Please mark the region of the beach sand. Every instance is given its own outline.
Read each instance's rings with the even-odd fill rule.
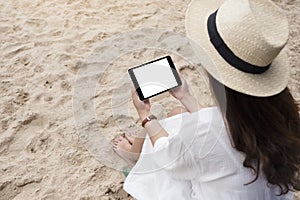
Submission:
[[[47,0],[20,1],[12,0],[0,2],[0,57],[0,113],[0,200],[16,199],[102,199],[132,199],[122,189],[124,175],[115,167],[109,166],[100,160],[113,151],[107,145],[114,136],[123,131],[139,131],[138,120],[129,97],[127,69],[166,54],[163,50],[143,48],[118,56],[100,76],[94,77],[96,85],[89,103],[79,98],[88,96],[89,88],[79,88],[90,80],[84,77],[87,62],[93,61],[91,55],[99,46],[116,35],[143,28],[167,29],[171,32],[185,34],[184,22],[185,12],[189,1],[173,0],[162,1],[158,0],[129,1],[103,0]],[[288,16],[290,24],[290,39],[286,48],[292,69],[289,85],[296,100],[300,104],[300,48],[300,1],[292,0],[276,0],[275,2],[284,9]],[[211,98],[202,76],[186,61],[174,55],[175,64],[187,80],[203,105],[212,105]],[[161,119],[175,106],[179,104],[166,93],[152,100],[154,108]],[[90,121],[84,126],[80,123],[85,121],[85,111],[90,109],[97,121]],[[114,161],[117,167],[124,165],[115,154],[107,162]],[[97,128],[90,129],[97,126],[101,128],[99,133],[106,142],[97,141]],[[93,132],[87,139],[84,135],[85,131]],[[113,44],[106,46],[113,53]],[[103,152],[108,153],[99,156]]]

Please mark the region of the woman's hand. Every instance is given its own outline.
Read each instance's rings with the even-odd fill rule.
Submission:
[[[149,116],[150,112],[150,108],[151,108],[150,102],[149,100],[141,101],[139,98],[133,85],[132,86],[131,88],[132,96],[133,103],[138,113],[140,119],[143,120],[148,116]]]
[[[181,74],[179,74],[182,84],[181,86],[176,88],[169,91],[172,96],[176,98],[176,99],[180,101],[182,100],[184,96],[186,96],[190,95],[190,94],[186,80],[185,80]]]
[[[198,103],[197,99],[190,94],[189,88],[186,81],[183,77],[183,76],[179,74],[182,82],[182,85],[172,90],[170,90],[171,95],[180,101],[189,112],[195,112],[201,109],[203,107]]]

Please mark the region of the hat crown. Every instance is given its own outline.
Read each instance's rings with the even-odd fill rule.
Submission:
[[[235,55],[241,59],[251,64],[258,66],[265,66],[271,64],[274,59],[280,52],[287,42],[289,33],[288,28],[288,22],[285,15],[272,2],[265,0],[226,0],[221,6],[218,11],[216,22],[217,28],[220,35],[226,44]]]

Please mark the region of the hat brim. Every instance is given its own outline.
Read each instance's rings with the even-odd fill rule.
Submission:
[[[210,74],[221,83],[230,88],[239,92],[253,96],[264,97],[276,95],[285,89],[287,85],[289,77],[289,66],[288,57],[284,51],[281,51],[279,55],[276,57],[268,71],[267,71],[262,74],[252,74],[243,72],[235,68],[226,62],[219,54],[211,43],[207,30],[207,20],[210,14],[217,10],[224,1],[219,0],[192,0],[186,12],[185,25],[188,38],[192,41],[192,46],[196,54],[200,59],[201,63],[206,70]],[[204,49],[205,54],[202,53]],[[238,34],[237,32],[232,34]]]

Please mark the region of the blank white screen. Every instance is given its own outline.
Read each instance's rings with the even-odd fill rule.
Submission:
[[[178,85],[171,68],[169,65],[167,58],[160,60],[143,66],[138,68],[133,69],[135,76],[143,94],[144,98],[147,98],[151,96],[166,90],[174,87]]]

